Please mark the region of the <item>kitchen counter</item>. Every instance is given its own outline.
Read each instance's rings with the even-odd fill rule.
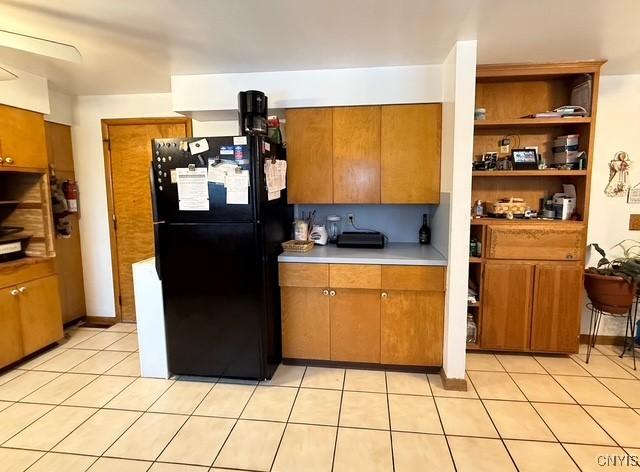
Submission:
[[[389,243],[382,249],[365,249],[339,248],[334,245],[321,246],[317,245],[310,251],[303,253],[284,251],[278,258],[278,262],[301,263],[361,264],[394,265],[447,266],[447,260],[442,254],[430,245],[421,245],[417,243]]]

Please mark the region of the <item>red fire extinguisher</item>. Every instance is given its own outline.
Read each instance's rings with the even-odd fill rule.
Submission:
[[[67,201],[67,211],[70,213],[78,213],[78,188],[76,182],[72,180],[66,180],[63,184],[63,191],[65,198]]]

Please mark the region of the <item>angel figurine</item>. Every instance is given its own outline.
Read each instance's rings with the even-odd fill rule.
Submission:
[[[608,183],[605,189],[605,194],[610,197],[616,197],[625,195],[629,188],[628,178],[631,161],[627,153],[623,151],[620,151],[615,154],[613,159],[609,162],[609,166],[610,174]]]

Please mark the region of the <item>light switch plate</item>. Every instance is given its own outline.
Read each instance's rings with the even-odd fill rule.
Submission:
[[[640,214],[630,214],[629,223],[629,230],[632,231],[640,231]]]

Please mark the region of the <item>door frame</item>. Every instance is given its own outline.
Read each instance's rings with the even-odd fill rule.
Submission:
[[[118,268],[117,241],[114,220],[115,215],[113,181],[111,167],[112,160],[111,156],[109,130],[109,126],[128,125],[178,124],[185,124],[187,137],[192,137],[193,133],[192,126],[192,119],[187,117],[154,117],[149,118],[133,118],[111,119],[101,119],[102,140],[104,161],[104,166],[108,211],[109,236],[112,270],[113,292],[115,311],[115,322],[122,322],[122,317],[121,308],[119,300],[120,294],[120,274]]]

